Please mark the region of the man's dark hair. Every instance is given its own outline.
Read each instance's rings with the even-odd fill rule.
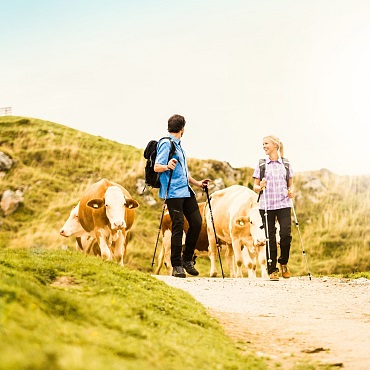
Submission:
[[[184,117],[180,115],[176,114],[175,114],[168,119],[168,132],[171,132],[176,133],[180,132],[183,127],[184,127],[186,122]]]

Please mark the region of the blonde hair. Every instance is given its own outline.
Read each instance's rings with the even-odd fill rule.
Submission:
[[[284,148],[283,144],[279,139],[279,138],[273,135],[270,135],[263,138],[265,141],[265,139],[269,140],[278,147],[277,148],[277,149],[280,153],[280,157],[284,158]]]

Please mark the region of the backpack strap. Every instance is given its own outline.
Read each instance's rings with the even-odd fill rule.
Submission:
[[[169,140],[171,144],[171,148],[169,154],[167,164],[168,162],[176,152],[176,149],[174,141],[169,137],[162,137],[162,138],[158,140],[158,144],[161,140],[166,139],[168,139]],[[173,170],[170,170],[170,175],[166,191],[165,197],[165,201],[166,201],[168,194],[172,177],[173,173]]]
[[[265,172],[266,165],[266,161],[265,159],[261,159],[259,160],[260,176],[260,180],[262,180],[264,176]]]
[[[286,170],[286,177],[287,185],[289,185],[290,164],[289,160],[286,158],[282,158],[284,166]],[[260,180],[262,180],[265,174],[266,164],[266,159],[261,159],[259,160],[260,174]]]
[[[173,142],[172,138],[168,137],[162,137],[162,138],[158,140],[158,143],[162,140],[166,139],[170,141],[171,143],[171,148],[169,153],[168,162],[176,152],[176,149],[174,141]]]
[[[282,158],[284,166],[285,166],[286,172],[286,177],[287,185],[289,188],[289,181],[290,167],[290,163],[288,159],[286,158]]]

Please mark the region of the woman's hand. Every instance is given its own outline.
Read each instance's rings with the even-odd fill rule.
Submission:
[[[295,197],[294,189],[288,188],[288,197],[292,199],[293,198]]]
[[[263,178],[260,182],[261,192],[266,186],[267,182],[266,178]]]

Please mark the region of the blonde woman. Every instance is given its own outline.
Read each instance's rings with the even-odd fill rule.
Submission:
[[[291,211],[292,203],[291,199],[294,197],[293,170],[289,163],[283,156],[283,143],[275,136],[271,135],[263,138],[263,149],[266,155],[266,159],[260,161],[253,174],[254,182],[254,191],[262,194],[259,198],[260,212],[265,229],[268,230],[268,244],[266,250],[268,265],[268,273],[271,280],[279,280],[279,270],[276,263],[280,264],[281,273],[283,278],[290,278],[290,272],[288,265],[292,237],[291,234]],[[280,255],[277,259],[276,230],[275,225],[276,219],[280,227]],[[267,209],[267,218],[265,214]]]

